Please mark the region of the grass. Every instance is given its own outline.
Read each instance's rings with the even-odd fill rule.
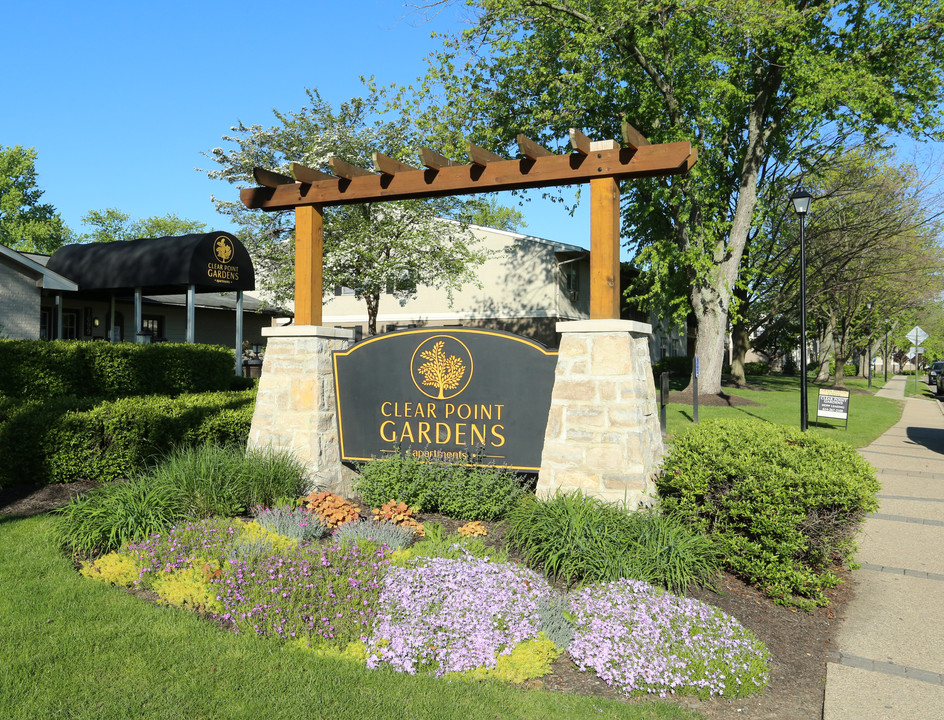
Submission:
[[[93,719],[158,718],[198,720],[216,718],[315,718],[319,720],[377,718],[401,719],[530,718],[540,717],[650,719],[698,717],[678,706],[657,702],[635,704],[516,688],[496,683],[446,682],[384,670],[369,670],[349,662],[320,656],[256,636],[224,632],[193,613],[146,603],[124,591],[81,578],[49,539],[50,517],[16,518],[0,517],[0,662],[0,705],[5,719],[22,720],[44,717]]]
[[[817,423],[816,413],[818,390],[823,386],[808,382],[809,431],[825,435],[857,447],[867,446],[900,419],[902,407],[899,401],[877,397],[867,392],[867,380],[858,378],[846,378],[846,385],[853,390],[850,400],[848,430],[841,420],[823,418]],[[724,407],[699,405],[699,420],[722,418],[754,418],[777,424],[798,427],[800,423],[799,399],[800,381],[798,377],[771,376],[748,377],[749,384],[765,388],[761,390],[725,388],[725,393],[750,399],[759,405]],[[691,427],[693,420],[692,404],[671,404],[667,406],[667,432],[670,437]],[[873,393],[884,384],[883,380],[873,378]]]

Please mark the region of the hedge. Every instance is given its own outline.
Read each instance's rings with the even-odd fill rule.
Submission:
[[[255,397],[255,390],[194,394],[171,397],[157,395],[103,400],[62,396],[45,401],[0,399],[0,486],[62,482],[88,478],[103,482],[129,476],[152,460],[177,446],[210,442],[220,444],[245,443],[248,437]]]
[[[727,568],[781,603],[810,607],[826,603],[825,590],[839,582],[835,567],[851,561],[854,550],[853,536],[865,515],[879,507],[876,497],[879,487],[874,470],[851,446],[821,435],[755,420],[712,420],[675,437],[657,482],[663,509],[697,531],[710,535],[724,554]]]
[[[171,343],[144,344],[77,341],[0,340],[0,397],[43,400],[61,397],[89,398],[94,397],[114,398],[160,394],[167,395],[222,391],[230,388],[234,375],[234,351],[221,346]]]

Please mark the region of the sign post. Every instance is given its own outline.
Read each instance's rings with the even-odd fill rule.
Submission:
[[[908,340],[913,340],[915,349],[914,358],[915,384],[915,392],[917,395],[918,389],[918,354],[920,350],[920,344],[930,336],[918,326],[916,326],[907,333]]]

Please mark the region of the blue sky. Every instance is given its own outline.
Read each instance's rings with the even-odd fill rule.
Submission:
[[[427,22],[395,0],[312,1],[297,3],[170,1],[155,3],[100,2],[80,3],[52,0],[44,3],[7,3],[2,15],[4,54],[8,62],[0,114],[0,145],[35,147],[39,185],[45,192],[42,200],[54,205],[71,228],[82,232],[81,219],[87,211],[115,207],[137,218],[172,213],[222,229],[229,229],[211,203],[211,195],[236,197],[236,187],[206,177],[194,168],[211,166],[202,153],[222,144],[221,137],[236,123],[270,125],[273,121],[272,109],[295,110],[305,104],[305,87],[317,88],[332,105],[364,92],[360,77],[374,75],[381,84],[411,82],[424,71],[423,58],[440,45],[430,32],[459,29],[462,20],[451,10]],[[541,201],[539,191],[523,209],[530,234],[589,247],[589,212],[585,201],[572,219],[561,206]]]

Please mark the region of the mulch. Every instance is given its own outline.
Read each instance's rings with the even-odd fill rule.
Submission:
[[[733,720],[738,717],[759,720],[820,720],[823,710],[826,664],[837,650],[833,640],[838,629],[843,609],[853,594],[854,584],[846,573],[843,584],[830,592],[831,606],[809,612],[777,606],[762,594],[732,575],[723,574],[716,590],[702,589],[690,591],[691,596],[718,607],[752,630],[766,645],[772,657],[769,686],[764,693],[740,700],[713,699],[701,701],[696,698],[669,696],[666,700],[696,711],[713,720]],[[0,489],[0,516],[28,516],[45,512],[65,504],[73,497],[94,487],[97,483],[84,481],[68,484]],[[523,684],[528,688],[567,693],[579,693],[637,704],[654,701],[649,698],[626,699],[612,690],[592,673],[579,671],[565,653],[556,662],[550,675]],[[485,541],[495,546],[504,544],[505,530],[501,524],[483,522],[489,531]],[[419,518],[425,522],[439,522],[449,532],[454,532],[462,522],[441,515],[425,514]],[[521,561],[510,551],[510,559]]]

